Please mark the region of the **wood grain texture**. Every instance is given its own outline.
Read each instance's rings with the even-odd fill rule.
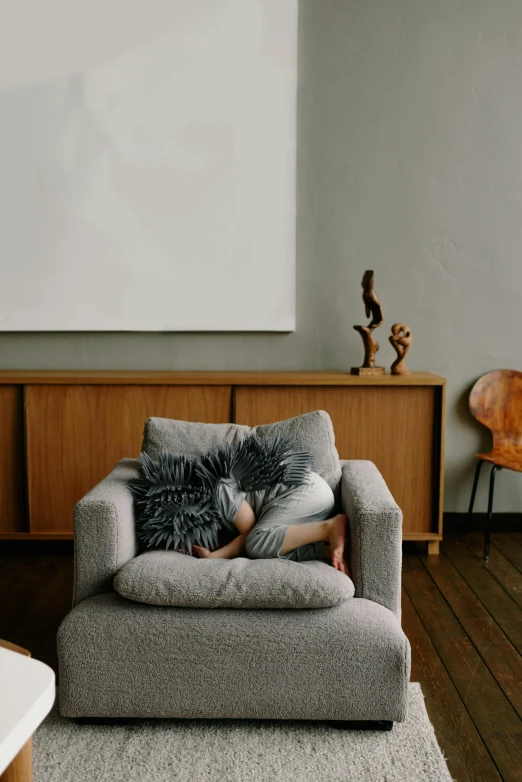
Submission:
[[[387,385],[440,386],[445,384],[444,378],[427,372],[413,372],[407,377],[394,376],[387,374],[377,377],[359,377],[350,375],[349,372],[279,372],[239,371],[235,372],[203,371],[182,372],[170,371],[137,371],[130,370],[108,371],[38,370],[27,371],[3,370],[0,373],[0,384],[43,385],[224,385],[322,385]]]
[[[429,541],[434,542],[438,542],[443,538],[435,533],[419,533],[411,531],[408,534],[408,540],[413,541],[422,542]]]
[[[377,465],[393,495],[403,512],[403,537],[408,540],[408,533],[424,533],[429,540],[430,534],[439,537],[438,478],[440,467],[435,446],[435,394],[433,388],[419,387],[391,388],[387,386],[373,386],[361,388],[302,387],[298,388],[255,387],[251,388],[241,387],[235,389],[235,421],[252,426],[280,420],[319,409],[326,410],[332,418],[336,439],[336,445],[341,459],[368,459]]]
[[[491,537],[492,542],[496,549],[521,573],[522,573],[522,543],[519,543],[515,535],[501,535],[497,533],[493,533]]]
[[[441,537],[443,532],[444,496],[444,483],[445,477],[444,470],[445,448],[446,424],[446,384],[444,383],[441,387],[435,391],[435,396],[436,406],[435,417],[438,424],[435,428],[435,434],[436,442],[434,454],[435,466],[438,462],[439,468],[435,478],[438,480],[438,531]]]
[[[0,777],[0,782],[32,782],[33,778],[32,740],[30,738]]]
[[[384,367],[376,366],[370,367],[366,367],[363,366],[359,367],[351,367],[351,375],[369,377],[373,377],[384,376],[386,371]],[[370,331],[367,329],[362,329],[362,327],[356,327],[358,330],[361,329],[360,333],[365,334]]]
[[[31,653],[26,649],[11,642],[6,640],[0,639],[0,647],[19,654],[26,656],[31,657]]]
[[[391,364],[390,371],[392,375],[397,375],[406,376],[412,374],[407,366],[406,361],[406,356],[412,344],[412,333],[410,328],[406,324],[398,323],[393,325],[391,329],[392,333],[389,338],[390,343],[397,353],[397,359]]]
[[[452,610],[519,716],[522,719],[522,658],[502,630],[443,552],[439,558],[421,557],[422,562],[436,585],[446,600],[451,606]],[[522,578],[518,573],[518,582],[522,584]]]
[[[522,373],[514,370],[498,370],[482,376],[475,384],[470,394],[469,402],[470,410],[476,419],[490,430],[493,438],[493,446],[491,452],[475,454],[478,459],[487,461],[505,468],[522,472]]]
[[[490,550],[489,560],[487,564],[488,571],[493,575],[506,592],[522,610],[522,584],[519,570],[493,545]],[[484,536],[478,533],[471,533],[465,536],[466,545],[478,558],[482,558],[483,554]]]
[[[489,570],[488,564],[482,558],[482,550],[478,557],[467,547],[463,539],[452,537],[443,543],[443,551],[504,632],[518,652],[522,655],[522,610],[503,588]]]
[[[0,533],[0,540],[46,540],[48,541],[53,540],[71,540],[75,537],[72,531],[63,533],[55,532],[31,533],[33,532]]]
[[[382,324],[383,320],[383,310],[379,299],[374,290],[374,272],[368,269],[364,274],[362,281],[363,294],[362,295],[365,308],[366,317],[371,317],[371,321],[367,326],[355,325],[353,327],[361,336],[363,342],[364,352],[364,360],[362,366],[358,367],[352,367],[351,374],[356,375],[383,375],[385,371],[384,367],[377,367],[375,364],[375,357],[379,349],[379,345],[373,335],[374,330]]]
[[[500,776],[477,730],[414,607],[403,587],[402,594],[402,627],[411,644],[412,658],[411,680],[420,682],[425,699],[427,709],[435,731],[437,739],[443,750],[452,777],[457,780],[501,780]]]
[[[23,388],[12,385],[0,386],[0,533],[22,532],[27,530],[26,521],[26,499],[24,485],[25,479],[24,468]]]
[[[403,583],[407,593],[471,717],[490,753],[503,779],[512,782],[520,780],[519,772],[522,767],[522,722],[462,626],[421,563],[413,558],[405,558],[403,566]]]
[[[122,457],[136,457],[140,452],[144,422],[150,415],[192,421],[219,423],[230,421],[231,387],[111,386],[84,386],[27,386],[26,393],[27,472],[31,533],[72,533],[72,514],[75,503],[103,478]]]
[[[21,646],[34,650],[40,649],[53,627],[59,623],[71,607],[71,586],[73,582],[73,564],[71,556],[67,554],[54,555],[39,556],[36,569],[40,576],[40,581],[38,590],[34,592],[31,601],[25,600],[18,603],[18,608],[14,623],[9,630],[9,639]],[[23,579],[24,569],[22,566],[19,570],[19,577]],[[42,562],[46,565],[45,572],[41,566]],[[37,658],[42,660],[41,655]]]
[[[406,377],[386,375],[378,378],[353,377],[347,372],[220,372],[44,371],[22,372],[2,371],[0,375],[0,397],[18,404],[19,415],[6,420],[17,420],[18,437],[7,438],[18,449],[16,458],[7,458],[5,471],[0,470],[0,490],[11,491],[10,499],[3,503],[4,517],[0,512],[0,539],[50,536],[65,537],[72,535],[70,510],[76,500],[102,477],[122,455],[137,453],[149,400],[154,400],[156,414],[190,420],[213,421],[230,421],[232,388],[240,395],[242,390],[297,392],[295,399],[300,398],[300,390],[317,392],[313,408],[329,408],[322,400],[323,392],[354,393],[355,414],[346,416],[343,407],[337,406],[338,415],[332,414],[340,442],[352,443],[347,430],[358,411],[370,410],[370,416],[365,422],[357,420],[358,446],[340,453],[354,458],[370,458],[379,464],[405,514],[404,537],[431,540],[442,538],[442,500],[443,430],[435,425],[443,416],[444,379],[429,373],[414,373]],[[22,386],[6,385],[8,380],[27,384],[27,446],[31,452],[30,476],[24,476],[23,453]],[[78,452],[81,439],[88,445],[88,452],[82,457],[83,473],[76,455],[70,465],[66,452],[73,441]],[[221,393],[226,388],[226,415],[220,407],[217,418],[212,408],[213,393]],[[418,404],[419,398],[430,399],[436,399],[432,425],[425,419],[426,405]],[[45,460],[46,448],[59,469],[65,469],[66,484],[60,481]],[[63,394],[49,415],[46,399],[52,390]],[[306,410],[293,408],[290,403],[284,412],[274,413],[272,420],[295,415]],[[23,518],[28,491],[32,520],[31,526]],[[390,404],[374,413],[376,398],[389,400]],[[398,453],[408,438],[417,440],[417,445]],[[363,423],[368,430],[362,450],[359,446]],[[423,468],[426,472],[418,488],[415,477]],[[36,460],[44,464],[43,473],[37,475]],[[416,461],[406,465],[405,452]],[[44,395],[36,407],[34,401],[40,392]],[[405,406],[414,398],[411,414]],[[108,433],[104,439],[97,436],[99,430]],[[401,403],[395,392],[405,393]],[[367,395],[367,404],[357,402]],[[410,492],[412,485],[416,488],[415,498]],[[79,405],[77,416],[74,407],[75,399]],[[94,480],[90,486],[86,481],[89,475]],[[69,517],[64,521],[63,515],[65,508]],[[381,449],[376,443],[388,443]],[[398,439],[392,446],[390,437]],[[420,450],[425,455],[418,461]],[[417,431],[419,420],[423,427]]]
[[[71,605],[70,590],[72,586],[72,562],[70,557],[65,555],[55,555],[20,554],[9,556],[7,564],[0,570],[0,636],[31,651],[33,655],[39,639],[35,635],[35,628],[41,623],[46,624],[45,634],[49,629],[49,624],[57,618],[56,610],[68,611]],[[30,628],[30,632],[16,632],[22,624]]]
[[[522,532],[516,531],[511,531],[511,533],[509,537],[520,546],[522,546]],[[517,528],[521,525],[517,524]]]

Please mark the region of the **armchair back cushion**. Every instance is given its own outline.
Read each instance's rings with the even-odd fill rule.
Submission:
[[[267,437],[280,433],[293,441],[297,450],[305,450],[312,453],[314,464],[313,469],[323,477],[336,493],[339,489],[342,471],[341,465],[335,443],[334,431],[330,417],[325,411],[320,410],[271,424],[261,425],[254,428],[236,424],[216,424],[196,423],[160,418],[150,418],[146,421],[142,449],[153,458],[157,458],[163,451],[167,450],[190,457],[197,457],[225,443],[233,444],[241,441],[255,431],[260,438]]]
[[[296,562],[284,559],[250,560],[246,558],[226,559],[200,559],[170,551],[155,550],[141,554],[123,566],[114,579],[114,588],[121,596],[133,601],[157,605],[197,608],[290,609],[323,608],[336,606],[354,596],[354,586],[350,579],[326,563],[318,561]]]

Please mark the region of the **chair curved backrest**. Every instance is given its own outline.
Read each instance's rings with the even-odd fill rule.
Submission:
[[[476,382],[471,391],[469,399],[470,410],[474,417],[492,432],[494,450],[500,450],[510,446],[522,447],[522,372],[514,370],[497,370],[484,375]]]

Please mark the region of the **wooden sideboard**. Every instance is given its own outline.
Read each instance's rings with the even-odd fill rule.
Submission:
[[[109,471],[120,458],[139,455],[144,422],[150,416],[219,423],[230,421],[251,426],[275,421],[319,409],[327,410],[332,418],[341,459],[369,459],[377,464],[404,514],[404,540],[428,540],[430,553],[436,553],[442,536],[442,518],[445,379],[429,373],[414,373],[406,377],[394,376],[364,377],[338,372],[259,372],[41,371],[1,371],[0,382],[0,539],[56,539],[73,538],[72,515],[74,504]]]

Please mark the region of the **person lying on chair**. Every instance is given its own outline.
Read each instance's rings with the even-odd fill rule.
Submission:
[[[332,515],[335,504],[334,494],[328,483],[312,467],[313,458],[310,452],[296,450],[290,440],[280,435],[264,438],[252,434],[239,443],[222,445],[195,459],[165,450],[155,460],[145,453],[140,454],[140,476],[130,480],[128,484],[135,501],[135,514],[139,539],[148,547],[161,547],[204,558],[231,558],[246,556],[255,559],[283,558],[295,561],[330,559],[334,568],[349,576],[345,553],[347,519],[344,514]],[[233,540],[219,547],[219,532],[225,528],[235,536]]]
[[[345,542],[347,527],[347,517],[343,514],[331,515],[335,502],[332,490],[326,481],[315,472],[311,472],[306,482],[299,486],[279,484],[269,489],[247,492],[241,491],[232,480],[222,480],[217,484],[214,495],[214,503],[226,527],[239,533],[232,541],[219,549],[211,550],[195,544],[191,547],[199,558],[231,558],[246,556],[253,559],[274,558],[284,558],[296,561],[330,559],[333,567],[349,576],[349,572],[345,557]]]

